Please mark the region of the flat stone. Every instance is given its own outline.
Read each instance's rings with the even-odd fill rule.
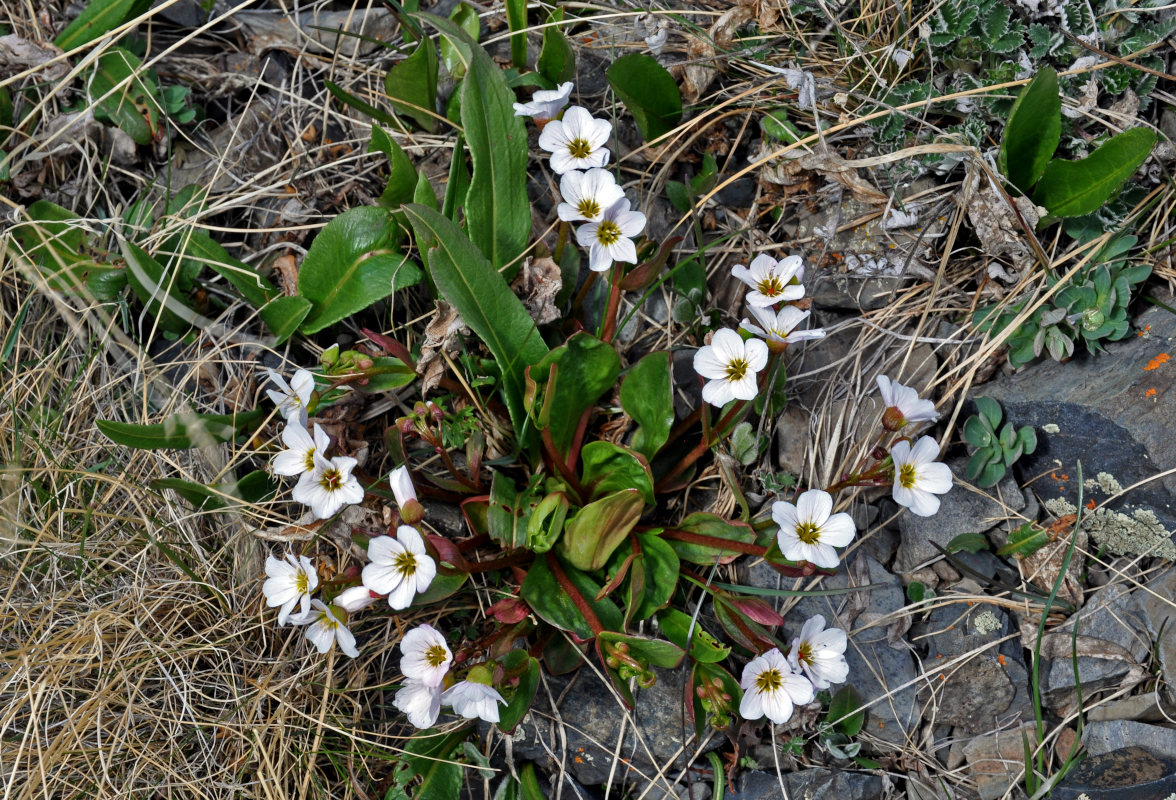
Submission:
[[[1003,795],[1015,781],[1018,774],[1024,767],[1024,747],[1022,734],[1032,737],[1035,733],[1035,722],[1029,722],[1018,727],[975,737],[963,745],[962,749],[970,775],[975,780],[980,800],[995,800]]]
[[[866,311],[879,309],[893,302],[896,293],[909,283],[909,279],[898,276],[861,276],[845,274],[827,273],[820,275],[812,284],[809,294],[818,308],[854,311]]]
[[[1013,512],[1021,510],[1025,504],[1024,496],[1010,474],[996,486],[982,495],[958,485],[941,497],[941,507],[934,516],[924,518],[906,512],[899,517],[900,543],[894,569],[900,573],[908,573],[942,555],[932,542],[944,547],[959,534],[974,532],[983,533],[998,524]],[[965,480],[966,459],[953,459],[946,462],[958,480]]]
[[[1082,736],[1083,744],[1087,752],[1093,755],[1099,755],[1130,747],[1141,747],[1161,758],[1176,759],[1176,729],[1127,720],[1095,721],[1085,726]]]
[[[1161,709],[1159,693],[1154,691],[1149,693],[1135,695],[1115,701],[1097,706],[1090,710],[1087,719],[1092,721],[1133,720],[1143,722],[1157,722],[1165,720],[1165,710],[1169,716],[1176,713],[1176,709],[1165,709]]]
[[[1098,755],[1090,756],[1077,765],[1050,794],[1051,800],[1078,800],[1083,794],[1092,800],[1167,800],[1176,790],[1176,760],[1159,758],[1142,747],[1128,747]]]
[[[1135,590],[1146,618],[1148,628],[1157,646],[1157,650],[1166,699],[1170,702],[1176,703],[1176,606],[1173,601],[1176,596],[1176,567],[1171,567],[1144,584],[1149,591]]]
[[[812,768],[783,774],[783,780],[789,797],[807,800],[881,800],[884,790],[882,778],[876,775],[842,771],[833,771],[821,768]],[[744,773],[724,796],[724,800],[781,800],[780,777],[771,772],[754,770]]]

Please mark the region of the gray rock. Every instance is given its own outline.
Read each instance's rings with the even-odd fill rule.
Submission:
[[[898,276],[861,276],[845,274],[825,273],[812,282],[810,294],[816,307],[826,309],[833,309],[855,311],[866,311],[879,309],[893,302],[895,294],[907,284],[909,280]]]
[[[1001,401],[1007,419],[1017,426],[1030,425],[1037,430],[1038,448],[1017,463],[1022,475],[1038,476],[1031,486],[1046,499],[1063,495],[1073,504],[1077,502],[1076,461],[1081,461],[1087,479],[1106,471],[1124,487],[1154,476],[1176,462],[1176,438],[1169,434],[1176,407],[1176,363],[1151,360],[1169,351],[1176,336],[1176,315],[1156,307],[1140,316],[1136,327],[1147,331],[1147,336],[1130,336],[1124,341],[1107,344],[1107,352],[1095,357],[1079,356],[1064,364],[1047,361],[983,386],[974,393]],[[1111,505],[1115,510],[1151,509],[1170,532],[1176,525],[1176,475],[1142,485]],[[1046,432],[1044,426],[1057,426],[1057,433]],[[1093,496],[1100,501],[1106,496],[1097,491]]]
[[[1167,700],[1176,703],[1176,609],[1172,598],[1176,597],[1176,567],[1171,567],[1147,583],[1147,592],[1137,590],[1150,633],[1157,645],[1157,651]]]
[[[978,494],[958,485],[941,497],[941,505],[937,514],[926,518],[905,512],[899,519],[901,539],[894,569],[900,573],[909,573],[924,563],[940,558],[942,554],[930,543],[934,542],[944,547],[960,533],[986,532],[1012,513],[1025,507],[1024,496],[1010,474],[987,494]],[[956,477],[965,481],[965,458],[946,461]]]
[[[994,800],[1004,794],[1014,783],[1017,775],[1024,767],[1023,735],[1034,736],[1035,722],[1028,722],[1021,726],[973,738],[963,745],[962,752],[967,761],[969,773],[977,785],[977,792],[982,800]]]
[[[1088,721],[1133,720],[1143,722],[1160,722],[1176,713],[1176,709],[1162,708],[1159,693],[1154,691],[1143,694],[1135,695],[1095,707],[1088,714]]]
[[[1114,643],[1128,650],[1137,662],[1141,662],[1147,657],[1150,646],[1144,612],[1137,597],[1122,585],[1110,585],[1098,591],[1087,601],[1079,615],[1078,634]],[[1114,685],[1130,670],[1130,665],[1122,660],[1081,656],[1078,659],[1078,675],[1084,694]],[[1052,705],[1060,705],[1067,702],[1075,687],[1072,660],[1060,658],[1049,663],[1045,683],[1045,700]],[[1066,634],[1073,629],[1070,622],[1058,629]]]
[[[1082,795],[1099,800],[1167,800],[1176,790],[1176,760],[1159,758],[1143,748],[1129,747],[1123,749],[1088,757],[1072,770],[1050,794],[1051,800],[1078,800]]]
[[[876,775],[841,771],[836,772],[820,768],[812,768],[784,774],[783,779],[789,797],[807,800],[878,800],[883,797],[883,782],[881,777]],[[738,780],[735,786],[724,795],[724,800],[781,800],[780,777],[773,773],[755,770],[744,773]]]
[[[1100,755],[1129,747],[1141,747],[1161,758],[1176,759],[1176,730],[1129,720],[1093,721],[1083,728],[1082,739],[1086,751],[1092,755]]]
[[[552,732],[552,715],[547,693],[541,688],[537,694],[533,710],[519,725],[513,736],[513,752],[517,760],[533,760],[548,768],[554,768],[562,761],[579,783],[591,786],[608,782],[610,777],[617,782],[639,780],[648,783],[649,778],[668,766],[667,774],[681,770],[696,754],[693,727],[685,715],[684,692],[689,670],[682,668],[675,670],[657,670],[658,682],[648,690],[637,690],[634,710],[626,713],[595,673],[583,668],[573,675],[547,678],[551,696],[561,700],[558,716],[564,723],[562,734],[566,739],[566,760],[561,749],[561,736]],[[722,742],[721,737],[714,737],[701,752],[716,749]],[[660,788],[675,791],[665,779],[659,779]],[[624,739],[618,752],[616,744],[624,726]],[[630,776],[635,769],[641,775]]]

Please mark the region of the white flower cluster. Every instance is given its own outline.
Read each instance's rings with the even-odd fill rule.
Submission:
[[[894,470],[892,495],[894,500],[918,516],[929,517],[937,513],[941,500],[936,496],[950,491],[953,482],[950,468],[945,464],[936,462],[940,449],[938,444],[931,436],[923,436],[913,444],[905,439],[898,441],[889,448]],[[883,427],[890,431],[899,431],[912,424],[936,421],[939,416],[931,401],[919,398],[915,389],[890,380],[887,376],[878,375],[877,382],[886,409],[883,414]]]
[[[266,565],[267,579],[263,586],[267,607],[279,607],[278,624],[310,625],[305,635],[321,653],[326,653],[337,642],[344,653],[354,658],[358,656],[354,636],[347,627],[348,616],[373,604],[377,598],[384,596],[393,610],[407,609],[418,594],[428,590],[437,572],[436,563],[428,553],[421,532],[411,525],[403,524],[397,527],[396,536],[378,536],[370,540],[368,547],[369,564],[362,569],[361,584],[343,589],[328,603],[313,597],[320,584],[317,570],[309,558],[286,553],[284,560],[269,556]],[[402,512],[419,510],[419,504],[406,467],[394,469],[389,481]],[[295,607],[301,608],[298,614],[293,614]]]
[[[405,713],[411,724],[418,728],[430,728],[437,722],[441,705],[449,705],[460,716],[469,719],[479,718],[495,724],[500,720],[498,705],[506,702],[499,692],[489,685],[490,672],[484,667],[474,667],[463,681],[453,683],[448,673],[454,659],[444,636],[430,625],[424,624],[407,633],[401,641],[401,671],[406,680],[392,702],[396,708]]]
[[[714,333],[710,344],[699,348],[694,357],[694,370],[708,381],[703,387],[702,396],[705,402],[721,407],[734,400],[750,401],[758,394],[757,375],[766,367],[770,351],[779,351],[788,345],[802,340],[822,338],[826,335],[822,329],[795,330],[811,313],[789,304],[775,310],[774,306],[781,302],[790,303],[804,296],[803,278],[804,266],[801,257],[793,255],[778,261],[763,253],[752,261],[750,267],[736,265],[730,275],[752,287],[745,299],[759,326],[745,318],[739,326],[757,338],[744,340],[734,329],[720,329]]]
[[[775,724],[782,724],[791,717],[795,706],[807,704],[813,700],[817,691],[845,681],[848,675],[848,666],[844,654],[847,647],[847,636],[843,630],[836,628],[825,629],[825,617],[816,615],[805,622],[786,656],[776,647],[751,660],[744,668],[741,681],[743,695],[739,709],[741,716],[750,721],[766,717]]]
[[[633,240],[646,226],[646,216],[634,210],[612,173],[605,169],[611,153],[605,146],[611,134],[611,125],[607,120],[594,118],[588,110],[579,106],[569,107],[560,120],[555,118],[570,96],[572,83],[564,83],[555,91],[537,91],[529,104],[515,104],[515,115],[532,116],[542,127],[538,142],[540,147],[551,154],[550,163],[552,170],[561,176],[560,191],[563,200],[557,208],[558,217],[565,222],[586,222],[575,231],[578,244],[589,250],[589,269],[598,272],[606,271],[616,262],[637,263],[637,251]]]

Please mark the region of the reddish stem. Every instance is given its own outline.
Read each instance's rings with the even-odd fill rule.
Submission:
[[[758,556],[764,556],[768,548],[751,543],[746,543],[738,541],[675,529],[667,529],[661,534],[661,538],[692,543],[723,550],[729,550],[741,553]]]
[[[548,565],[561,587],[568,595],[588,624],[596,637],[605,630],[591,606],[586,599],[569,579],[553,553],[549,551],[546,555]]]
[[[623,278],[623,269],[622,262],[614,262],[611,278],[611,286],[608,304],[605,314],[605,321],[601,339],[606,342],[611,342],[616,331],[621,293],[621,282]]]

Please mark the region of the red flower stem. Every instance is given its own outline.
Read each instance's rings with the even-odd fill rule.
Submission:
[[[553,552],[549,551],[546,555],[548,565],[561,587],[568,595],[588,624],[596,637],[605,630],[591,606],[585,598],[570,580],[555,557]]]
[[[622,262],[615,262],[610,278],[611,286],[608,304],[604,319],[604,327],[601,337],[604,342],[611,342],[616,332],[621,294],[621,284],[623,277],[623,269]]]
[[[661,534],[661,538],[692,543],[724,550],[728,550],[763,557],[769,548],[752,543],[748,543],[676,529],[667,529]]]

